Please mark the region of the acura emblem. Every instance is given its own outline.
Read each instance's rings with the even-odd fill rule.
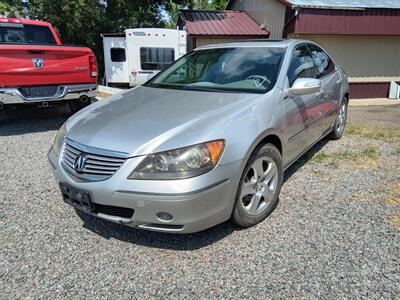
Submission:
[[[32,60],[33,64],[36,69],[41,69],[43,68],[44,64],[43,58],[33,58]]]
[[[85,166],[86,159],[86,155],[84,154],[80,154],[76,159],[74,163],[74,168],[77,173],[82,173],[83,170]]]

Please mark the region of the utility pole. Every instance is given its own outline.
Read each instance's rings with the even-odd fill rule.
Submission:
[[[29,0],[20,0],[22,1],[22,5],[25,16],[28,19],[30,19],[29,12]]]

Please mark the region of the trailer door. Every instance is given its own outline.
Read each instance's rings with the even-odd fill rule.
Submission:
[[[128,55],[126,49],[126,37],[108,37],[104,36],[103,38],[105,70],[106,82],[107,85],[112,84],[129,84]]]

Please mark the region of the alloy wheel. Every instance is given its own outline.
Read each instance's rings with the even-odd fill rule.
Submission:
[[[240,196],[240,202],[247,214],[252,215],[257,215],[263,212],[273,200],[276,193],[278,181],[278,169],[274,160],[268,156],[263,156],[256,159],[248,169],[242,181]]]
[[[338,116],[337,129],[338,132],[341,133],[343,132],[345,126],[347,114],[346,104],[343,104],[340,109],[339,112]]]

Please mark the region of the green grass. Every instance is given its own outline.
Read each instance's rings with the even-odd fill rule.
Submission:
[[[370,145],[368,146],[360,153],[367,157],[371,159],[377,159],[379,155],[378,156],[378,151],[376,147]]]
[[[390,141],[394,141],[392,140],[399,141],[400,139],[400,130],[395,128],[389,128],[371,127],[355,124],[347,124],[345,133],[347,134],[360,136],[369,138]]]
[[[328,155],[326,153],[322,152],[316,154],[311,157],[310,162],[315,163],[319,163],[323,162],[327,157],[328,159]]]
[[[333,166],[337,165],[337,161],[356,161],[360,159],[364,159],[368,158],[369,159],[374,160],[378,159],[379,155],[378,150],[375,146],[369,145],[359,152],[347,151],[330,153],[322,152],[318,153],[311,157],[310,162],[315,164],[324,162],[330,159]]]

